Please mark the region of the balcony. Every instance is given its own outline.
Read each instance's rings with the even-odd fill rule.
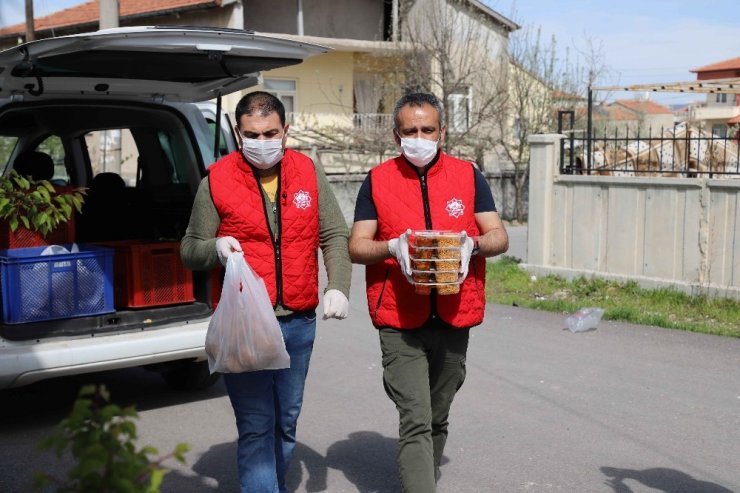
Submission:
[[[692,119],[699,121],[711,120],[713,121],[718,120],[723,122],[729,119],[740,115],[740,106],[732,106],[719,105],[715,106],[706,106],[693,108],[693,114]]]
[[[361,114],[356,112],[352,117],[353,127],[358,130],[375,132],[380,131],[390,131],[393,127],[393,114],[365,113]]]
[[[324,127],[351,127],[357,130],[377,132],[378,131],[391,131],[393,127],[393,115],[382,113],[355,113],[348,115],[337,113],[306,113],[290,112],[286,114],[286,122],[290,124],[301,128]]]

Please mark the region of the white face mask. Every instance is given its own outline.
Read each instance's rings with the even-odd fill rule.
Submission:
[[[438,148],[438,141],[421,138],[401,138],[401,148],[403,153],[407,160],[415,166],[420,168],[426,166],[436,155]]]
[[[282,143],[282,139],[271,139],[267,140],[244,138],[242,140],[242,153],[248,162],[257,168],[263,170],[269,169],[276,165],[282,158],[284,153]]]

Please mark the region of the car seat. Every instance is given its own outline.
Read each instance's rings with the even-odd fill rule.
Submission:
[[[54,174],[54,163],[51,157],[45,153],[37,151],[27,151],[18,155],[15,160],[13,167],[18,174],[28,177],[35,181],[44,180],[51,180]]]
[[[82,241],[105,241],[125,239],[129,238],[129,232],[131,219],[126,190],[126,184],[121,176],[113,172],[103,172],[95,176],[90,184],[80,217],[78,232],[78,238]]]

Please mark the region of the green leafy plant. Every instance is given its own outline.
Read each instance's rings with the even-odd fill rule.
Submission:
[[[20,227],[37,232],[44,237],[62,223],[68,221],[75,210],[80,213],[84,201],[85,189],[77,188],[62,192],[58,190],[48,180],[33,181],[19,174],[14,169],[9,174],[0,178],[0,219],[7,221],[11,231],[15,232]]]
[[[158,493],[163,479],[168,470],[162,466],[164,461],[174,458],[180,463],[185,463],[184,456],[190,446],[180,442],[172,453],[153,459],[158,453],[155,448],[147,446],[137,451],[135,444],[137,434],[135,422],[138,416],[133,406],[122,408],[110,402],[110,394],[104,386],[89,385],[82,388],[69,416],[60,423],[56,432],[42,441],[39,446],[43,449],[53,449],[58,457],[68,450],[77,463],[67,471],[67,480],[61,480],[46,473],[35,473],[34,491],[48,491],[49,485],[56,484],[58,493],[108,492],[113,493]]]

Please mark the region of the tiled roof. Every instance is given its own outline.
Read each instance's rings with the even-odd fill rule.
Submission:
[[[626,120],[630,121],[636,119],[636,113],[632,112],[620,107],[611,106],[606,109],[606,118],[613,120]]]
[[[635,112],[647,114],[672,114],[671,109],[652,101],[628,100],[618,100],[613,104],[623,106]]]
[[[152,15],[200,7],[219,6],[222,0],[119,0],[119,18],[123,20],[128,17],[137,17],[148,14]],[[34,20],[34,31],[40,31],[87,24],[99,22],[99,0],[93,0],[51,14]],[[0,29],[0,36],[25,33],[25,22]]]
[[[740,57],[733,58],[690,70],[690,72],[698,73],[703,72],[708,72],[730,70],[740,70]]]

